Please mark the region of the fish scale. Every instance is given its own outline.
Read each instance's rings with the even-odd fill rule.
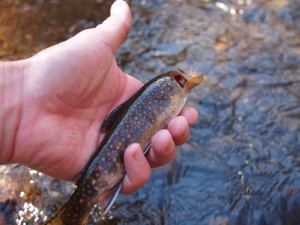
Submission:
[[[76,189],[69,199],[56,214],[47,221],[44,225],[82,225],[86,223],[91,211],[96,203],[100,203],[102,213],[108,210],[112,204],[120,189],[126,172],[123,158],[125,149],[132,143],[139,143],[142,149],[146,149],[150,142],[153,135],[159,130],[165,127],[172,118],[178,115],[185,103],[191,89],[204,81],[204,76],[200,78],[199,74],[187,73],[180,70],[170,72],[157,77],[147,83],[132,97],[113,111],[103,123],[101,130],[105,132],[105,136],[100,145],[93,155],[78,179]]]

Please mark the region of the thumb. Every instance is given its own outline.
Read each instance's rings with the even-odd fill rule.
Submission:
[[[110,13],[110,17],[105,20],[102,24],[98,25],[96,29],[98,33],[99,36],[98,36],[101,41],[105,43],[115,52],[125,39],[130,30],[132,18],[130,10],[128,5],[125,1],[121,0],[116,0],[118,1],[115,1],[111,8]]]

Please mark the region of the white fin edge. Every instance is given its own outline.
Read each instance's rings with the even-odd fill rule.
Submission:
[[[118,187],[113,195],[110,200],[108,205],[102,215],[103,216],[108,212],[114,203],[117,198],[118,195],[122,187],[123,183],[121,183]]]

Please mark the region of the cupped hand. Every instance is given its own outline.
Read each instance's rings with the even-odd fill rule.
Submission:
[[[29,59],[29,66],[26,71],[23,79],[22,104],[22,114],[15,142],[15,151],[12,157],[12,162],[22,163],[52,176],[68,180],[72,180],[86,164],[99,143],[99,134],[101,125],[110,111],[130,97],[142,86],[141,82],[120,70],[115,59],[115,53],[129,32],[131,24],[131,14],[128,6],[123,0],[117,0],[111,8],[111,16],[100,25],[93,29],[84,30],[69,40],[49,48],[41,52]],[[130,193],[136,190],[146,182],[150,175],[151,167],[161,166],[175,157],[175,146],[182,144],[187,140],[189,133],[189,126],[197,121],[198,114],[193,108],[185,107],[179,116],[171,120],[167,128],[156,133],[152,140],[152,147],[145,158],[138,144],[132,144],[126,149],[124,158],[127,175],[126,175],[121,193]]]

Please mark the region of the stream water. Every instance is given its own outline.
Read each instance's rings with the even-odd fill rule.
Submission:
[[[172,163],[153,171],[150,181],[136,193],[128,196],[120,196],[103,221],[95,208],[88,224],[159,224],[174,225],[179,224],[200,225],[300,225],[300,2],[296,0],[201,0],[197,1],[185,0],[129,0],[133,15],[132,29],[127,39],[117,53],[117,60],[123,70],[145,82],[157,75],[178,68],[198,71],[207,74],[207,79],[203,85],[192,92],[188,104],[196,108],[200,114],[200,118],[196,125],[192,127],[189,141],[178,149],[177,157]],[[33,0],[29,1],[5,0],[0,3],[0,58],[9,60],[28,56],[46,47],[66,39],[83,29],[95,26],[108,16],[111,1],[91,0],[87,1],[79,0],[70,1],[64,0]],[[36,171],[18,165],[0,166],[0,209],[10,216],[9,224],[39,224],[59,207],[74,189],[73,184],[48,177]]]

